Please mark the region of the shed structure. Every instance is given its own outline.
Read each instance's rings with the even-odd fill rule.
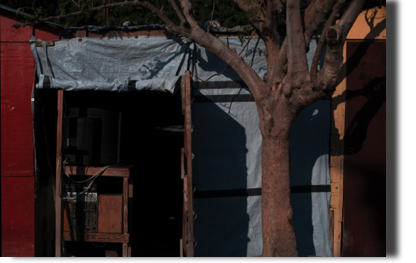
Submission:
[[[59,40],[49,46],[46,41],[59,39],[57,35],[36,28],[27,27],[18,31],[10,26],[15,23],[7,12],[1,12],[2,91],[2,256],[53,256],[53,241],[45,241],[45,232],[53,232],[48,227],[54,220],[50,215],[53,208],[53,179],[46,170],[55,165],[46,162],[55,158],[45,156],[56,149],[54,145],[56,130],[36,124],[40,117],[56,120],[56,89],[64,89],[68,103],[76,107],[88,102],[97,107],[110,104],[116,97],[138,107],[133,111],[127,106],[123,112],[129,121],[138,121],[123,128],[132,145],[152,149],[150,158],[128,153],[124,160],[131,162],[144,158],[135,165],[158,164],[158,155],[175,151],[165,145],[179,145],[182,139],[162,139],[153,134],[181,135],[181,129],[176,121],[169,123],[168,119],[179,120],[175,112],[180,108],[179,82],[187,69],[192,74],[192,142],[194,186],[190,190],[193,195],[195,216],[193,218],[194,234],[189,245],[195,245],[195,256],[261,256],[261,138],[258,128],[258,117],[252,96],[235,72],[231,69],[205,83],[200,82],[228,66],[209,52],[186,40],[172,38],[159,31],[107,32],[101,35],[91,30],[75,30],[74,38]],[[294,124],[291,133],[291,175],[293,218],[299,253],[303,256],[378,255],[384,250],[380,248],[372,254],[362,254],[357,246],[353,248],[342,233],[343,229],[349,233],[346,220],[348,211],[347,206],[343,217],[342,209],[348,198],[343,198],[343,189],[349,184],[343,175],[348,173],[343,164],[349,159],[344,153],[344,140],[340,139],[348,124],[345,118],[346,85],[344,80],[337,89],[333,99],[320,101],[304,110]],[[168,181],[168,177],[136,175],[136,181],[147,187],[158,186],[158,190],[146,192],[157,196],[176,185],[174,199],[182,203],[180,176],[180,153],[169,162],[179,164],[168,176],[178,176],[179,181],[172,181],[170,185],[164,185],[158,178]],[[162,205],[168,198],[156,198],[158,203],[142,203],[137,209],[142,211],[148,209],[166,219],[136,217],[135,229],[154,221],[165,227],[184,218],[174,212],[173,221],[166,221],[169,208]],[[254,37],[247,48],[245,59],[261,76],[265,74],[264,44]],[[144,247],[143,243],[150,243],[156,240],[139,233],[135,249],[162,250],[157,247]],[[12,56],[19,46],[22,63],[15,68],[24,67],[15,72],[7,65],[15,60]],[[222,40],[239,51],[243,48],[236,37],[223,35]],[[382,21],[374,24],[366,36],[371,39],[380,37],[374,33],[383,27]],[[142,123],[148,129],[144,132],[139,129],[132,133],[134,125]],[[106,54],[93,63],[87,64],[100,52]],[[18,86],[14,80],[16,73],[23,75]],[[315,38],[311,43],[310,53],[312,55],[317,42]],[[33,82],[33,56],[36,62],[36,74]],[[150,121],[158,117],[166,119],[157,124]],[[31,40],[32,56],[27,41],[30,35],[34,35]],[[30,107],[30,99],[43,107]],[[146,200],[146,195],[134,196],[135,200]],[[47,147],[42,147],[47,137],[52,138]],[[140,172],[155,171],[153,166]],[[36,126],[32,127],[32,108]],[[36,206],[40,201],[49,208]],[[116,51],[108,56],[107,48]],[[377,105],[385,105],[381,97]],[[139,64],[127,64],[142,59]],[[346,44],[346,51],[354,41]],[[166,170],[160,170],[160,174],[166,174]],[[16,212],[16,206],[23,211]],[[366,228],[369,222],[362,222]],[[165,255],[171,255],[167,248]],[[355,34],[356,39],[364,38]],[[122,107],[119,101],[115,106]],[[371,231],[368,236],[375,237]],[[383,211],[381,206],[376,211]]]

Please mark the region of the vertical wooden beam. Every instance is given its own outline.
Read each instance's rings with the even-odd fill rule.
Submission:
[[[58,90],[57,101],[57,133],[56,156],[56,162],[55,199],[56,200],[55,205],[55,257],[61,257],[62,255],[62,207],[62,194],[61,196],[62,188],[62,139],[63,117],[63,90]]]
[[[187,214],[188,206],[187,201],[188,203],[187,193],[188,195],[187,186],[187,182],[185,172],[185,152],[184,148],[181,148],[181,178],[183,181],[183,203],[182,224],[182,234],[181,245],[180,247],[181,251],[180,253],[183,257],[183,253],[187,246],[186,247],[187,239]],[[185,256],[187,255],[187,251],[185,251]]]
[[[128,233],[128,192],[129,188],[128,179],[127,177],[123,177],[123,233],[126,234]],[[122,257],[127,257],[128,255],[128,243],[123,243],[122,252]]]
[[[333,95],[331,102],[331,157],[330,162],[331,166],[330,170],[331,186],[331,194],[330,209],[329,213],[333,216],[333,228],[329,232],[334,234],[330,241],[333,241],[333,253],[334,257],[341,257],[341,243],[343,214],[343,189],[344,167],[344,146],[345,124],[345,113],[346,91],[346,67],[343,67],[340,77],[342,78],[342,82],[337,87]],[[346,43],[343,50],[344,64],[346,63]]]
[[[192,168],[192,145],[191,141],[192,135],[191,105],[191,80],[190,71],[186,70],[185,73],[185,98],[186,96],[185,105],[185,139],[186,137],[185,143],[186,163],[187,167],[186,171],[188,198],[188,245],[187,252],[188,257],[193,257],[193,221],[193,191]]]

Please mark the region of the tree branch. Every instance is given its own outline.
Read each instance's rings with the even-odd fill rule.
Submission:
[[[288,50],[287,54],[288,58],[288,75],[284,84],[283,89],[283,94],[288,97],[294,89],[300,88],[302,84],[306,79],[309,76],[308,71],[308,67],[306,55],[305,44],[300,11],[300,0],[287,0],[287,13],[286,17]]]
[[[341,2],[345,2],[345,0],[338,0],[340,1],[332,0],[327,0],[314,18],[308,25],[308,26],[305,31],[304,36],[305,34],[305,40],[306,44],[308,44],[315,33],[319,28],[325,21],[327,17],[331,14],[331,11],[336,2],[338,3]]]
[[[246,2],[246,0],[234,0],[234,1],[239,7],[242,11],[246,12],[246,15],[253,27],[261,34],[263,30],[263,24],[255,21],[263,20],[264,22],[265,18],[265,15],[262,8],[261,7],[256,1]],[[259,8],[263,11],[259,14],[258,12],[253,12],[254,8]]]
[[[343,31],[342,33],[345,38],[350,30],[355,21],[362,10],[364,5],[366,1],[364,0],[354,0],[348,7],[341,18],[337,26],[342,27]]]
[[[321,37],[315,52],[311,67],[311,77],[314,81],[317,75],[317,70],[319,62],[322,52],[325,41],[325,37],[330,26],[331,27],[332,26],[335,20],[337,14],[340,10],[342,6],[345,2],[345,0],[338,0],[334,7],[331,14],[325,23],[324,29],[322,31]],[[332,1],[327,1],[330,2]]]
[[[343,15],[341,19],[335,26],[331,26],[326,33],[326,37],[328,49],[325,56],[325,61],[323,66],[321,70],[319,71],[317,80],[318,82],[316,85],[320,87],[325,93],[332,92],[335,88],[336,81],[343,62],[343,48],[347,35],[353,24],[356,19],[362,10],[365,0],[353,0]]]
[[[193,7],[190,1],[188,0],[180,0],[181,4],[182,9],[183,7],[183,12],[191,28],[200,28],[196,21],[194,16],[195,14]]]
[[[182,12],[177,5],[175,1],[176,0],[169,0],[169,1],[177,15],[181,21],[181,26],[185,25],[185,23],[187,23],[186,19],[183,14]]]
[[[277,55],[273,63],[274,64],[268,64],[268,68],[271,67],[271,73],[268,77],[267,82],[269,83],[269,87],[274,87],[275,89],[277,84],[282,82],[286,74],[284,65],[285,66],[287,59],[287,37],[280,48],[278,56]],[[318,15],[323,12],[322,7],[327,1],[333,1],[331,0],[316,0],[309,5],[305,11],[304,20],[306,27],[307,31],[313,20],[317,19]],[[309,44],[311,37],[305,37],[304,35],[305,41],[305,45]],[[319,24],[321,24],[325,21],[325,17],[319,17]]]
[[[279,52],[280,46],[280,35],[278,25],[278,19],[279,13],[283,12],[283,5],[282,0],[268,0],[267,3],[266,9],[265,24],[263,28],[261,33],[259,34],[265,43],[266,50],[265,51],[266,61],[267,65],[271,65],[277,56]],[[266,77],[271,75],[272,66],[267,66],[267,75]],[[283,0],[284,3],[286,0]]]
[[[261,101],[265,88],[265,83],[250,66],[247,62],[236,53],[234,49],[230,49],[226,44],[216,37],[202,30],[193,17],[194,13],[192,5],[189,0],[181,0],[181,6],[184,10],[184,14],[191,27],[190,29],[185,32],[185,35],[189,40],[193,41],[216,55],[236,71],[236,72],[246,84],[256,101]]]
[[[79,8],[81,7],[74,1],[76,0],[70,0]]]

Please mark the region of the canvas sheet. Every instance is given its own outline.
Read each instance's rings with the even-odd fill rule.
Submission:
[[[39,40],[32,36],[30,43],[37,67],[37,74],[40,82],[35,87],[40,89],[51,88],[58,88],[69,91],[86,90],[122,91],[145,90],[151,90],[175,92],[175,84],[184,72],[188,54],[189,40],[175,38],[169,39],[165,37],[150,37],[144,36],[117,38],[108,37],[104,38],[77,38],[54,41],[54,46],[46,46],[46,42]],[[36,47],[35,42],[40,42],[43,46]]]
[[[56,41],[52,47],[38,39],[31,37],[31,47],[35,59],[38,79],[37,89],[58,88],[70,91],[82,90],[113,91],[154,90],[174,93],[179,79],[186,69],[191,70],[193,81],[193,97],[192,112],[193,126],[194,180],[195,184],[194,209],[196,216],[194,222],[195,256],[260,256],[262,251],[261,214],[261,138],[256,107],[252,96],[236,72],[229,67],[223,74],[214,77],[205,85],[203,81],[227,68],[226,64],[209,51],[185,39],[139,36],[118,38],[78,38]],[[329,234],[329,219],[328,214],[330,193],[329,168],[329,145],[330,100],[322,100],[306,108],[294,123],[291,133],[291,169],[292,205],[294,213],[293,222],[300,256],[332,256]],[[259,76],[263,77],[267,72],[264,43],[255,36],[242,54]],[[222,41],[239,52],[243,47],[237,37],[223,37]],[[310,65],[318,40],[312,39],[307,57]],[[43,44],[36,48],[35,41]]]
[[[196,243],[195,256],[258,256],[262,254],[261,207],[261,137],[258,125],[259,120],[254,100],[247,88],[236,73],[230,67],[221,75],[211,78],[207,84],[202,81],[227,68],[226,64],[210,52],[196,45],[192,58],[193,63],[191,69],[194,81],[192,113],[194,128],[193,138],[195,195],[194,208],[197,217],[194,222]],[[311,105],[303,111],[295,122],[291,131],[291,179],[292,193],[291,197],[294,214],[293,221],[300,255],[332,256],[329,234],[329,219],[328,214],[330,193],[329,168],[328,164],[330,107],[330,100],[324,100]],[[262,78],[267,72],[264,43],[257,38],[253,38],[243,52],[246,61]],[[235,37],[221,39],[239,53],[247,42],[243,44]],[[307,57],[310,66],[316,48],[317,40],[313,39]]]

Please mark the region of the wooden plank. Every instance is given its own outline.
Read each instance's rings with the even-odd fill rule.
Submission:
[[[330,169],[331,187],[331,193],[330,210],[332,210],[334,223],[330,227],[330,233],[334,233],[331,238],[333,250],[333,257],[341,257],[341,238],[342,224],[341,220],[342,216],[342,194],[343,196],[342,188],[344,169],[344,146],[345,122],[346,80],[346,67],[343,67],[340,73],[341,82],[337,87],[331,99],[331,129],[330,134],[331,154],[330,161],[331,165]],[[346,62],[345,55],[345,45],[344,48],[344,63]]]
[[[75,241],[92,242],[96,242],[117,243],[124,243],[129,242],[130,236],[129,234],[119,234],[99,233],[91,233],[87,235],[75,235],[75,240],[71,240],[71,234],[68,232],[64,232],[64,240],[67,241]]]
[[[55,208],[55,257],[61,257],[62,253],[62,207],[62,194],[61,196],[62,188],[62,139],[63,117],[63,90],[58,90],[58,94],[57,113],[57,127],[56,160],[56,186],[55,201],[56,199]]]
[[[120,194],[99,194],[98,197],[98,226],[97,233],[123,233],[122,228],[122,210],[123,196]]]
[[[124,177],[123,180],[123,233],[128,233],[128,202],[129,192],[128,194],[129,187],[128,178]],[[127,257],[128,255],[128,243],[123,243],[122,255],[123,257]]]
[[[188,235],[189,239],[188,240],[187,252],[188,257],[193,257],[193,199],[192,195],[193,191],[192,172],[192,149],[191,138],[192,134],[191,105],[191,80],[190,71],[186,70],[185,73],[185,98],[186,96],[185,105],[185,138],[186,168],[186,173],[188,196]]]
[[[128,214],[128,232],[131,233],[132,233],[133,227],[133,212],[132,214],[133,208],[133,190],[134,184],[133,179],[135,178],[129,178],[128,180],[129,184],[128,195],[129,199],[128,204],[128,209],[129,213]],[[132,245],[130,241],[128,244],[128,257],[131,257],[132,249],[131,245]]]
[[[81,234],[73,235],[69,232],[63,232],[63,240],[65,241],[84,242],[96,242],[117,243],[125,243],[129,242],[130,236],[129,234],[123,234],[125,233],[120,234],[112,233],[91,233],[83,235]],[[54,240],[55,238],[55,234],[50,232],[45,232],[44,235],[45,240]]]
[[[1,177],[1,245],[0,249],[3,257],[34,257],[35,255],[34,247],[35,241],[35,223],[34,219],[35,209],[35,204],[33,199],[34,193],[34,177],[20,177]]]
[[[70,165],[66,165],[65,168],[66,173],[70,175],[77,175],[90,176],[95,175],[98,171],[102,169],[103,167],[82,166]],[[130,177],[130,169],[134,167],[133,165],[127,165],[129,166],[111,167],[107,168],[100,176],[117,177]]]
[[[54,41],[45,41],[45,45],[48,46],[54,46]],[[35,47],[43,47],[43,42],[39,41],[40,42],[35,42]]]
[[[183,204],[182,209],[183,207],[182,220],[182,236],[180,250],[181,248],[181,257],[183,257],[184,248],[186,248],[187,236],[187,230],[186,232],[187,226],[187,182],[185,174],[185,163],[184,165],[185,159],[185,155],[184,148],[181,148],[181,177],[183,181]]]
[[[181,82],[180,87],[181,97],[182,111],[182,115],[186,114],[185,113],[185,106],[186,102],[185,95],[185,79],[182,79]]]
[[[103,33],[99,34],[92,32],[88,32],[89,37],[95,37],[122,38],[138,36],[164,36],[173,35],[164,30],[150,30],[130,31],[127,32],[123,31],[112,30],[110,31],[104,31]]]
[[[33,76],[34,68],[33,55],[27,42],[29,36],[24,43],[1,43],[0,47],[1,53],[0,67],[1,71],[1,137],[1,177],[8,176],[14,177],[19,176],[27,177],[33,176],[34,167],[33,156],[34,151],[33,146],[33,120],[31,104],[31,98],[33,83]],[[4,25],[1,25],[2,30]]]

